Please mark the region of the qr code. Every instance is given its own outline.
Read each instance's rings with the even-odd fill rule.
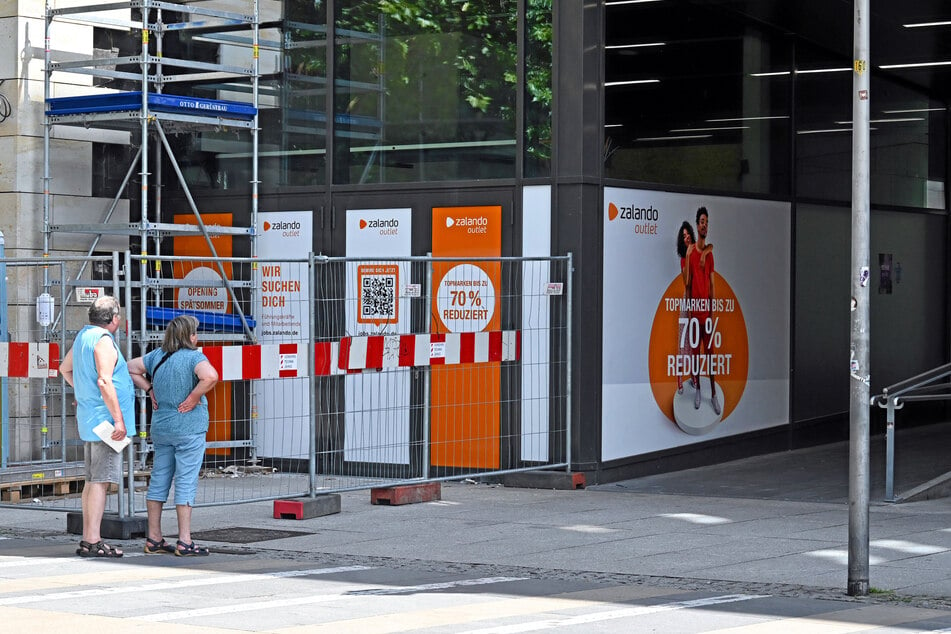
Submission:
[[[392,275],[364,275],[362,279],[360,312],[363,321],[392,320],[396,318],[396,277]]]

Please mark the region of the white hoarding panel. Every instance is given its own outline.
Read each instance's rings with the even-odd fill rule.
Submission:
[[[309,313],[310,288],[306,260],[313,247],[312,212],[308,211],[259,212],[256,243],[258,257],[263,260],[283,258],[304,260],[299,262],[264,261],[259,264],[255,276],[258,300],[256,333],[261,343],[307,343],[310,334]],[[307,378],[287,378],[278,380],[254,381],[256,414],[256,447],[259,456],[306,459],[309,448],[309,417],[310,407]]]
[[[348,375],[345,379],[345,412],[344,457],[345,461],[394,464],[410,464],[410,369],[401,368],[381,372]],[[347,335],[409,334],[409,297],[420,280],[410,280],[410,267],[404,262],[367,261],[347,263],[347,295],[346,313]],[[373,257],[407,257],[411,255],[411,208],[388,209],[346,210],[346,254],[348,258]]]

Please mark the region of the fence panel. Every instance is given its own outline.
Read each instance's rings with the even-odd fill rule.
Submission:
[[[161,345],[167,323],[177,314],[192,314],[199,319],[199,346],[219,373],[220,381],[207,395],[210,421],[205,456],[195,506],[216,505],[299,496],[310,491],[306,468],[310,447],[310,403],[307,373],[309,342],[309,261],[305,259],[275,262],[248,258],[148,257],[144,258],[148,290],[140,299],[144,305],[138,314],[137,357]],[[143,438],[141,467],[148,472],[151,460],[151,438]],[[140,401],[140,420],[150,421],[150,405],[143,395]]]
[[[161,345],[166,323],[177,314],[188,313],[200,318],[199,345],[222,379],[208,397],[211,420],[196,506],[221,505],[424,481],[490,476],[521,470],[569,466],[570,258],[445,258],[276,260],[128,255],[78,270],[78,263],[44,261],[43,267],[60,266],[64,282],[56,286],[45,277],[41,288],[59,288],[69,310],[52,328],[11,330],[15,340],[58,340],[60,357],[86,319],[79,292],[97,294],[96,285],[109,281],[125,307],[129,336],[122,341],[128,357],[140,356]],[[29,451],[18,459],[29,470],[50,462],[66,478],[81,479],[81,443],[76,439],[73,400],[58,377],[5,386],[4,402],[22,390],[30,394],[15,410],[29,413]],[[124,499],[137,514],[145,511],[145,485],[151,465],[150,405],[140,393],[137,421],[140,436],[129,451],[129,474],[123,495],[111,496],[107,511],[122,513]],[[35,283],[12,301],[10,312],[24,328],[31,323]],[[79,509],[78,497],[62,490],[35,506],[68,510]],[[42,417],[55,417],[59,431],[37,433],[51,428]],[[11,475],[6,465],[0,479]]]
[[[363,487],[417,480],[457,479],[568,464],[568,368],[570,283],[570,258],[442,258],[370,259],[318,258],[315,271],[316,341],[327,348],[328,368],[316,377],[317,414],[317,468],[326,488]]]
[[[0,251],[0,504],[28,503],[34,508],[73,510],[80,508],[80,493],[83,474],[82,445],[76,430],[72,392],[59,375],[58,365],[76,333],[87,321],[88,304],[102,293],[117,294],[121,267],[118,254],[107,256],[44,258],[5,258]],[[117,491],[107,498],[107,512],[119,512],[121,499]],[[125,333],[119,332],[120,346]]]

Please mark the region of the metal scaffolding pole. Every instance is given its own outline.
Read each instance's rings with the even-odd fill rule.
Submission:
[[[869,509],[870,487],[869,462],[870,373],[869,362],[869,286],[870,280],[869,257],[869,87],[870,81],[869,50],[869,0],[854,0],[854,52],[852,138],[852,241],[850,399],[849,522],[848,595],[863,596],[869,593]]]

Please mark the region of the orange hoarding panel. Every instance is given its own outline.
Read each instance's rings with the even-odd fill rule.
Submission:
[[[232,410],[232,389],[230,383],[220,382],[206,395],[209,411],[209,429],[205,439],[209,442],[231,440]],[[203,310],[219,313],[231,313],[230,298],[225,288],[185,287],[176,290],[175,308],[189,310]],[[220,279],[220,273],[215,262],[175,262],[173,276],[178,279]],[[176,236],[173,240],[173,252],[178,256],[211,257],[212,253],[204,236]],[[233,252],[231,235],[220,235],[210,238],[219,257],[231,257]],[[232,213],[209,213],[202,215],[202,222],[206,225],[233,226]],[[174,215],[173,223],[198,225],[193,214]],[[226,455],[231,451],[225,447],[207,449],[205,453],[215,455]],[[226,275],[230,280],[233,276],[232,263],[224,262],[222,266]]]
[[[431,373],[431,461],[434,466],[477,468],[498,468],[500,460],[500,366],[497,362],[469,366],[433,367]],[[476,332],[500,329],[501,269],[499,262],[434,262],[431,332]],[[501,252],[502,208],[498,206],[434,208],[432,218],[432,252],[434,257],[499,257]]]

